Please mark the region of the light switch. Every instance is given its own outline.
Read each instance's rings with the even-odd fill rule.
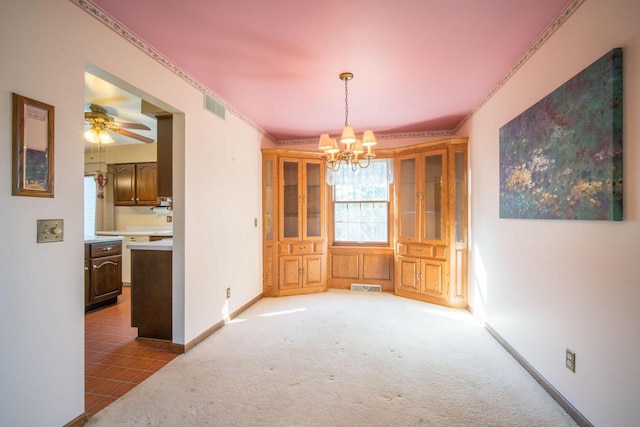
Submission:
[[[47,220],[37,220],[37,243],[56,242],[63,241],[64,228],[64,224],[62,219],[51,219]]]

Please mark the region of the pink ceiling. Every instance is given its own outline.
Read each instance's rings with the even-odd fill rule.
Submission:
[[[355,76],[349,84],[349,122],[358,132],[370,127],[378,133],[428,132],[453,129],[475,108],[571,1],[567,0],[338,0],[233,0],[223,1],[201,0],[178,1],[172,0],[92,0],[95,4],[194,77],[220,98],[278,140],[314,138],[321,133],[339,133],[344,123],[344,84],[338,78],[339,73],[350,70]]]

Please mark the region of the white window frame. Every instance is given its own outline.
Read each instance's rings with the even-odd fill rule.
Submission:
[[[347,200],[336,200],[336,191],[343,182],[344,179],[349,179],[360,171],[353,172],[350,168],[345,168],[343,164],[340,170],[336,172],[328,171],[327,177],[327,181],[332,187],[332,244],[338,246],[342,245],[347,246],[355,245],[360,246],[379,246],[386,247],[390,245],[391,237],[392,200],[393,164],[392,159],[376,159],[371,162],[383,162],[387,164],[386,189],[386,198],[361,199],[355,198],[351,198]],[[337,236],[340,226],[338,220],[337,210],[337,205],[347,205],[347,211],[350,207],[358,209],[356,216],[362,214],[362,205],[370,204],[379,206],[384,205],[386,213],[386,220],[384,236],[385,240],[373,240],[369,239],[351,240],[338,240]],[[353,221],[350,223],[370,224],[374,226],[381,223],[371,221]],[[362,170],[366,173],[368,168]],[[348,205],[361,205],[358,207]],[[345,221],[340,221],[340,223],[345,223]]]

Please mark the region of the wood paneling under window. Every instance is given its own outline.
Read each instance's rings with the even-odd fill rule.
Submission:
[[[349,289],[352,284],[374,284],[381,285],[383,291],[389,292],[393,292],[394,288],[393,277],[394,279],[394,258],[392,249],[388,249],[356,247],[341,247],[331,249],[330,262],[330,268],[331,276],[329,279],[329,288]]]

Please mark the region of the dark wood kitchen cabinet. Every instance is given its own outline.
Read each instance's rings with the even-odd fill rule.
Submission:
[[[107,305],[112,304],[117,302],[117,298],[122,292],[122,242],[119,240],[112,240],[85,244],[85,311],[89,311]]]
[[[157,197],[172,197],[173,193],[172,186],[172,145],[173,119],[173,115],[164,115],[160,116],[156,115],[157,123]]]
[[[132,248],[131,253],[131,326],[138,328],[138,337],[168,340],[172,340],[172,250],[145,250]]]
[[[157,203],[157,163],[153,162],[145,163],[115,164],[111,165],[113,171],[114,183],[114,204],[117,206],[155,206]]]

